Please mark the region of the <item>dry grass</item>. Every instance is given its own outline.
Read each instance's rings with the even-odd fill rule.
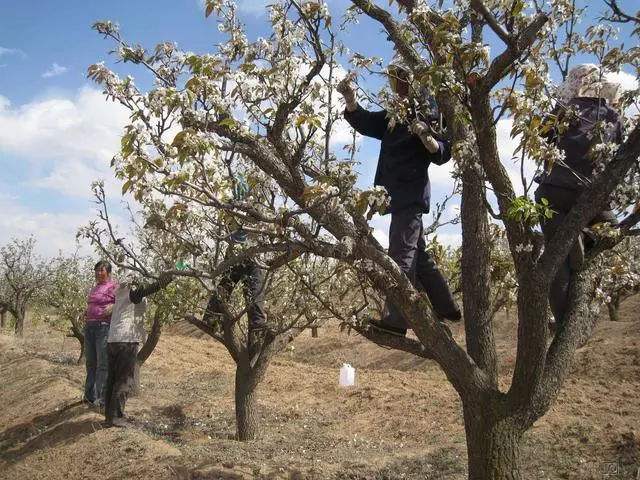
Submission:
[[[4,334],[0,338],[0,478],[49,480],[61,478],[160,479],[445,479],[465,479],[465,441],[459,399],[435,363],[377,347],[356,336],[341,335],[336,328],[322,329],[318,340],[305,335],[275,360],[259,393],[263,436],[255,442],[241,443],[232,439],[234,433],[233,390],[233,364],[222,347],[181,324],[164,333],[158,346],[142,372],[142,392],[126,407],[134,419],[135,429],[102,429],[100,415],[79,404],[85,368],[73,364],[78,345],[42,327],[29,329],[23,342]],[[624,304],[620,323],[602,321],[593,340],[577,354],[573,375],[550,412],[526,435],[523,456],[525,478],[573,479],[634,478],[639,462],[640,392],[639,297]],[[513,367],[515,327],[503,317],[495,322],[504,385]],[[345,360],[357,368],[357,387],[346,391],[337,387],[338,366]],[[454,326],[454,337],[463,338],[462,325]]]

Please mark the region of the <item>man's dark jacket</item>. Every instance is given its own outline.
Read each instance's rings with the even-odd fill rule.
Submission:
[[[572,190],[580,191],[590,184],[593,174],[594,163],[591,157],[591,147],[601,141],[617,143],[622,143],[622,124],[618,113],[606,104],[605,99],[588,97],[577,97],[570,100],[566,107],[557,107],[551,115],[549,121],[562,122],[565,115],[573,115],[572,110],[576,114],[574,118],[568,118],[566,131],[560,131],[557,125],[550,129],[545,136],[547,140],[557,145],[560,150],[564,152],[565,158],[563,162],[557,162],[552,165],[545,165],[545,173],[539,181],[540,183]],[[610,125],[603,138],[594,138],[594,127],[600,122],[606,122]]]
[[[429,212],[430,198],[430,183],[428,173],[428,167],[430,163],[441,165],[450,160],[451,156],[450,146],[448,142],[438,142],[440,147],[436,153],[430,153],[426,148],[418,136],[411,133],[407,125],[396,125],[390,129],[386,110],[370,112],[358,105],[357,109],[351,112],[345,110],[344,117],[353,128],[362,135],[375,138],[381,140],[381,144],[374,184],[385,187],[391,198],[389,210],[392,213],[410,207],[418,207],[425,213]]]

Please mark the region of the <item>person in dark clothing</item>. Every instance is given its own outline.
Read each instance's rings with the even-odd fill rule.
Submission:
[[[618,112],[610,106],[616,95],[608,95],[608,100],[602,91],[615,92],[619,86],[611,83],[603,85],[599,82],[600,72],[597,66],[583,63],[570,71],[561,89],[561,100],[547,120],[547,130],[544,135],[548,141],[555,144],[564,154],[564,159],[545,166],[543,174],[537,178],[539,185],[535,193],[536,202],[540,202],[543,197],[548,200],[551,209],[555,212],[552,218],[543,220],[541,227],[547,244],[561,225],[583,191],[590,184],[594,174],[594,146],[601,143],[613,143],[620,144],[622,140],[622,124]],[[557,326],[563,323],[567,305],[571,274],[581,266],[584,259],[585,243],[586,238],[582,232],[567,257],[560,266],[550,288],[549,297],[550,306]],[[610,210],[605,210],[590,221],[589,225],[605,222],[617,224],[616,215]]]
[[[144,327],[144,314],[146,310],[146,297],[155,293],[169,284],[174,279],[169,273],[163,273],[156,282],[146,285],[133,286],[129,283],[121,285],[116,291],[107,347],[108,359],[108,371],[105,389],[105,422],[106,426],[126,427],[127,423],[124,417],[125,404],[134,382],[137,355],[139,344],[144,341],[146,334]]]
[[[426,249],[423,231],[422,215],[429,212],[430,200],[430,185],[428,168],[431,163],[441,165],[449,161],[451,156],[450,145],[446,140],[437,140],[430,134],[428,125],[420,118],[415,118],[411,125],[403,124],[390,125],[387,111],[367,111],[357,103],[351,81],[349,75],[338,85],[338,91],[343,95],[346,105],[344,116],[350,125],[360,134],[381,140],[381,144],[374,184],[385,188],[390,196],[389,212],[391,216],[388,254],[400,267],[414,285],[426,293],[439,319],[460,320],[461,313],[454,300],[446,280]],[[370,320],[371,327],[390,334],[404,336],[409,325],[397,307],[392,302],[386,302],[384,317],[380,320]],[[398,96],[411,99],[406,68],[398,63],[394,63],[388,68],[391,87]]]
[[[231,267],[222,276],[217,289],[217,293],[211,295],[203,317],[204,322],[211,325],[217,322],[219,317],[224,314],[226,309],[225,305],[238,283],[242,284],[243,291],[248,320],[248,332],[247,339],[249,350],[255,349],[269,327],[264,306],[265,292],[265,269],[261,267],[257,260],[252,257]],[[233,196],[236,201],[242,201],[249,193],[249,187],[243,174],[237,172],[233,177]],[[229,246],[228,255],[238,246],[246,245],[250,242],[248,233],[240,226],[230,234],[227,239]]]
[[[218,295],[212,295],[205,311],[205,316],[207,323],[211,323],[213,315],[219,314],[223,311],[220,302],[226,302],[230,297],[233,290],[238,283],[242,283],[248,318],[249,330],[263,330],[267,327],[266,314],[264,308],[264,270],[255,261],[246,261],[230,268],[222,277],[218,287]]]

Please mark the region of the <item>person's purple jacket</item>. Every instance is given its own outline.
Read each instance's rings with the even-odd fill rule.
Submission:
[[[90,291],[88,297],[88,305],[86,315],[86,322],[104,321],[109,322],[110,320],[110,313],[107,313],[107,308],[115,303],[115,292],[118,286],[118,285],[114,280],[110,279],[105,282],[105,283],[94,286]]]

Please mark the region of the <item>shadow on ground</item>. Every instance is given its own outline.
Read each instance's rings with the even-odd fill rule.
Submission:
[[[78,437],[92,433],[102,428],[100,422],[93,419],[85,419],[77,421],[73,419],[87,413],[86,407],[78,401],[37,417],[28,422],[23,423],[10,428],[0,433],[0,461],[5,461],[9,463],[14,463],[39,450],[52,447],[60,444],[73,442]]]

